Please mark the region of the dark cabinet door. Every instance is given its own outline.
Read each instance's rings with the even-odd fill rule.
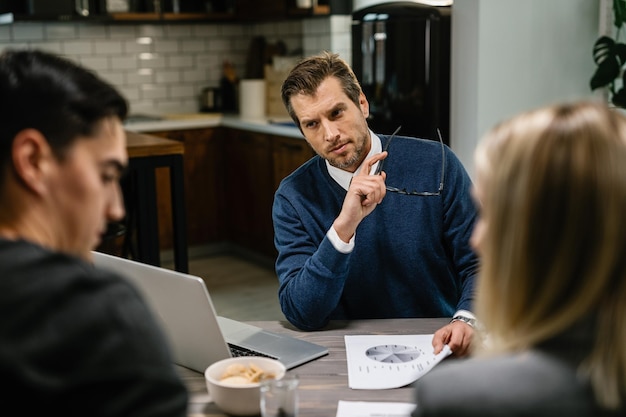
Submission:
[[[178,140],[184,143],[185,207],[187,226],[187,237],[189,246],[199,246],[223,242],[230,242],[254,253],[274,259],[276,255],[273,240],[273,227],[271,213],[274,194],[281,180],[316,154],[304,139],[286,137],[230,128],[218,127],[175,131],[150,132],[150,135]],[[158,168],[156,174],[160,249],[172,249],[173,243],[169,169]]]
[[[223,128],[217,128],[211,129],[204,128],[176,131],[150,132],[151,135],[182,141],[185,146],[184,156],[185,190],[185,204],[187,219],[187,234],[189,246],[202,245],[221,240],[224,235],[224,225],[222,219],[222,214],[225,209],[223,200],[219,197],[223,195],[222,154],[222,137]],[[159,215],[160,245],[162,249],[172,248],[172,236],[171,215],[169,185],[169,173],[165,168],[156,174],[158,186],[157,197]]]
[[[261,2],[257,0],[235,0],[235,11],[236,19],[242,21],[251,20],[249,21],[270,20],[280,20],[287,17],[287,0],[265,0]]]
[[[271,209],[273,198],[272,163],[272,144],[270,135],[230,128],[228,138],[225,138],[225,168],[224,173],[226,181],[225,196],[225,204],[227,208],[228,226],[227,239],[246,248],[268,256],[275,257],[275,251],[273,243],[273,230],[271,216]]]
[[[274,191],[277,189],[281,181],[301,165],[315,155],[314,151],[304,139],[292,138],[288,137],[276,136],[273,139],[273,173]]]

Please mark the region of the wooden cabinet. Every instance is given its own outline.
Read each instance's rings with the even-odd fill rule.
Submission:
[[[157,22],[161,21],[170,23],[194,21],[211,21],[234,20],[234,11],[232,7],[228,9],[226,0],[216,0],[212,1],[202,0],[149,0],[131,2],[131,12],[121,12],[109,13],[108,16],[114,21],[152,21]]]
[[[76,1],[76,5],[70,0],[65,1],[62,5],[51,5],[48,0],[33,1],[13,0],[0,0],[0,15],[4,14],[11,15],[11,21],[65,21],[88,22],[166,22],[170,23],[196,21],[202,22],[225,21],[231,21],[235,19],[234,8],[231,3],[236,0],[162,0],[130,1],[128,8],[122,11],[118,10],[108,9],[105,0]]]
[[[230,234],[230,241],[263,255],[275,258],[276,252],[273,241],[272,205],[275,192],[281,180],[313,156],[314,152],[305,140],[236,129],[230,129],[226,142],[226,156],[228,163],[225,169],[226,178],[225,197]]]
[[[297,18],[328,15],[331,13],[331,7],[328,0],[318,0],[313,2],[314,6],[307,8],[298,8],[296,4],[296,0],[265,0],[260,8],[258,0],[235,0],[235,11],[236,19],[240,21],[280,20],[288,18]],[[345,4],[349,3],[345,0],[341,0]],[[351,10],[347,14],[351,14]]]
[[[289,17],[307,17],[321,15],[329,15],[331,10],[327,0],[322,0],[312,1],[312,6],[309,8],[303,8],[297,7],[297,0],[287,0],[288,9],[287,13]],[[351,2],[348,0],[341,0],[342,2],[349,3],[351,8]],[[351,12],[345,13],[350,15]]]
[[[228,240],[251,250],[275,258],[271,212],[273,197],[272,159],[272,139],[270,135],[243,130],[229,129],[228,135],[225,139],[225,190],[225,203],[228,210],[225,214],[228,219]]]
[[[233,21],[238,22],[278,21],[288,19],[324,16],[331,14],[351,14],[351,2],[347,0],[315,0],[311,8],[298,8],[295,0],[264,0],[261,5],[258,0],[215,0],[211,2],[204,0],[153,0],[131,3],[130,11],[108,11],[103,0],[95,0],[88,14],[79,14],[68,1],[69,11],[57,10],[44,13],[30,10],[26,2],[19,0],[5,0],[6,4],[0,0],[0,16],[10,20],[2,23],[10,23],[14,21],[61,21],[123,23],[158,23],[213,22]]]
[[[225,127],[173,131],[151,132],[151,135],[177,140],[184,143],[185,201],[187,217],[187,227],[188,245],[193,246],[229,242],[258,254],[274,259],[276,255],[273,241],[272,206],[274,194],[281,180],[287,176],[315,154],[305,140]],[[161,249],[170,249],[172,245],[171,200],[168,169],[157,169],[157,198],[159,218],[159,236]]]
[[[278,136],[273,136],[273,191],[277,189],[281,180],[293,172],[297,168],[316,154],[304,139],[300,139]]]
[[[151,132],[151,135],[169,138],[183,142],[185,147],[184,158],[185,184],[185,201],[187,217],[187,230],[188,242],[189,246],[200,245],[221,240],[224,236],[222,214],[224,209],[223,202],[220,198],[223,194],[223,177],[222,173],[223,153],[222,147],[223,143],[222,136],[225,128],[206,128],[175,131]],[[170,213],[169,173],[164,169],[157,173],[158,188],[157,193],[159,215],[160,243],[162,249],[172,248]]]
[[[278,20],[286,19],[287,15],[287,0],[264,0],[261,5],[258,0],[235,0],[235,9],[236,19],[240,21]]]

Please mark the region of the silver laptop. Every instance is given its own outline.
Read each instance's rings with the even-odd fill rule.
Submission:
[[[328,348],[288,336],[267,331],[258,327],[226,318],[217,315],[204,281],[199,277],[126,259],[97,252],[93,252],[95,266],[112,270],[127,278],[136,286],[159,319],[171,346],[176,363],[202,373],[208,366],[218,360],[241,354],[233,351],[251,352],[257,355],[272,357],[279,360],[289,369],[327,354]]]

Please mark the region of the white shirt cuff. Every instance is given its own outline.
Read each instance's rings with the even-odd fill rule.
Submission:
[[[467,319],[472,319],[476,320],[476,316],[470,311],[464,310],[459,310],[451,317],[461,316],[469,318]]]
[[[462,310],[458,310],[452,317],[461,316],[472,319],[476,320],[476,316],[472,313],[470,311],[461,309]]]
[[[347,254],[352,252],[354,248],[354,242],[355,236],[354,234],[348,243],[341,240],[338,235],[335,229],[331,226],[327,233],[327,236],[332,244],[335,248],[335,249],[341,253]]]

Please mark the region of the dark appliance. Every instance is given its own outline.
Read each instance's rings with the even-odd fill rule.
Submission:
[[[26,14],[36,17],[43,18],[66,19],[73,17],[84,17],[82,18],[93,17],[102,14],[106,11],[104,0],[28,0],[25,2],[26,8]]]
[[[352,12],[352,65],[370,105],[369,126],[375,133],[390,134],[399,126],[403,126],[398,134],[438,140],[437,129],[441,131],[445,143],[449,145],[450,79],[450,36],[451,6],[430,6],[415,2],[392,2],[372,6]]]
[[[222,95],[221,88],[217,87],[205,87],[202,91],[200,97],[200,112],[222,112]]]

